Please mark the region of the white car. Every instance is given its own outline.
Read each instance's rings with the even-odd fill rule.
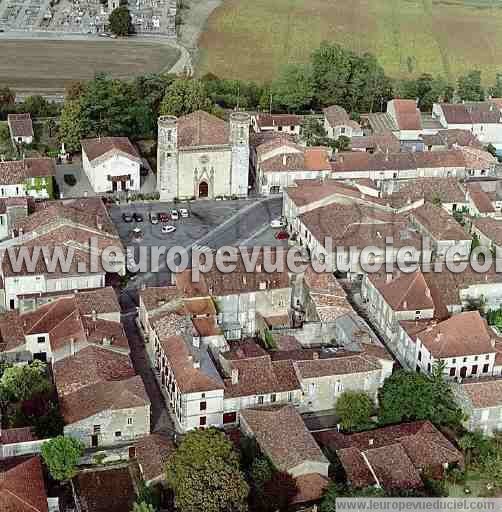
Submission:
[[[172,209],[170,212],[171,218],[173,220],[179,220],[179,214],[177,210],[176,209]]]
[[[181,217],[183,218],[187,218],[189,217],[189,213],[188,209],[184,208],[180,208],[179,211]]]
[[[158,224],[159,220],[158,215],[155,213],[151,212],[149,216],[150,216],[150,221],[152,225]]]
[[[176,227],[171,225],[165,225],[161,227],[161,232],[165,234],[169,234],[174,232],[176,231]]]
[[[282,219],[275,219],[271,221],[270,226],[272,228],[284,228],[286,224],[285,223]]]

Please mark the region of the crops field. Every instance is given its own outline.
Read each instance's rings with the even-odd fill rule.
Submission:
[[[98,41],[84,40],[80,41],[70,40],[47,40],[31,39],[15,40],[1,39],[0,44],[0,85],[6,85],[15,89],[30,90],[49,90],[63,88],[72,81],[93,78],[96,72],[105,72],[119,78],[132,77],[139,74],[159,71],[170,68],[178,58],[179,51],[161,43],[139,42],[132,40],[108,40]]]
[[[211,15],[199,41],[200,51],[199,73],[211,72],[223,77],[264,80],[272,79],[285,63],[307,62],[311,52],[323,41],[336,42],[357,52],[369,51],[376,55],[390,76],[399,77],[415,76],[423,71],[432,72],[453,79],[467,70],[475,68],[483,71],[485,81],[490,82],[498,69],[502,72],[502,1],[486,0],[225,0]]]

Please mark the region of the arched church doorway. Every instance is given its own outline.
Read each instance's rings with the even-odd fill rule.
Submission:
[[[209,189],[208,184],[206,181],[202,181],[199,185],[198,194],[199,198],[207,198],[209,194]]]

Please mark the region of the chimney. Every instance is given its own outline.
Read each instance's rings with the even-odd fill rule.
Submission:
[[[74,338],[71,338],[70,341],[70,355],[75,355],[75,342]]]
[[[317,352],[313,352],[313,360],[318,360],[319,358],[319,353]]]
[[[429,288],[427,286],[425,293],[425,295],[429,298],[431,298],[431,293]]]
[[[374,444],[374,439],[372,438],[371,437],[368,441],[369,446],[373,446]]]
[[[107,337],[104,337],[102,341],[102,345],[108,347],[111,345],[111,339]]]
[[[386,276],[386,283],[390,283],[391,282],[393,277],[392,274],[393,273],[387,273]]]
[[[92,312],[92,321],[95,322],[97,321],[97,314],[96,310],[93,309]]]
[[[406,310],[408,306],[406,299],[404,302],[403,300],[403,308]]]
[[[232,385],[236,385],[238,383],[239,379],[239,373],[238,369],[234,368],[231,371],[231,381]]]
[[[285,153],[283,156],[283,166],[286,166],[287,164],[287,156]]]
[[[102,219],[100,215],[96,215],[96,225],[99,231],[103,229]]]

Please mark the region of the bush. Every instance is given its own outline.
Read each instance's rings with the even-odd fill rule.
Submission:
[[[72,174],[65,174],[64,177],[64,181],[67,185],[72,187],[76,185],[77,181],[76,177]]]

